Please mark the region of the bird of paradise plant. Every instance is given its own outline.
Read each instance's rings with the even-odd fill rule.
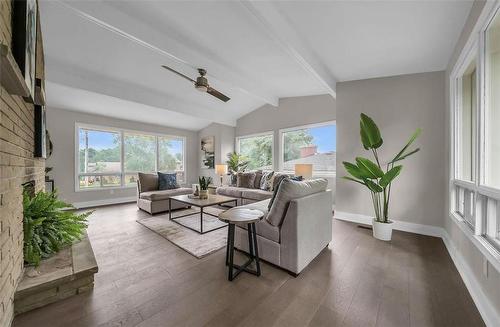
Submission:
[[[397,176],[401,173],[403,166],[395,164],[418,152],[420,148],[409,150],[410,147],[420,134],[422,129],[418,128],[412,135],[406,144],[391,160],[384,164],[381,163],[377,150],[384,143],[379,129],[372,118],[361,112],[360,125],[360,134],[362,144],[365,150],[372,152],[375,162],[367,158],[359,157],[355,158],[355,163],[343,162],[344,167],[350,175],[342,178],[358,183],[367,187],[371,194],[375,215],[375,221],[383,223],[389,223],[389,208],[392,184]]]

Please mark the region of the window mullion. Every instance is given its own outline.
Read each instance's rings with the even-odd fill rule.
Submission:
[[[125,159],[124,140],[124,135],[122,131],[120,131],[120,159],[121,165],[120,163],[121,175],[121,184],[123,188],[125,185],[125,162],[124,164]]]
[[[159,137],[157,136],[155,136],[156,146],[156,150],[155,148],[156,154],[155,159],[156,157],[155,166],[155,171],[159,171]]]

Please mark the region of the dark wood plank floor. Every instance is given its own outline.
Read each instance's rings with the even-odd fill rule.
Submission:
[[[260,278],[244,273],[232,282],[227,282],[224,262],[225,252],[221,251],[199,260],[173,245],[163,238],[135,222],[138,217],[148,215],[138,210],[133,203],[99,208],[92,216],[88,232],[99,264],[99,272],[95,278],[94,292],[77,296],[16,317],[13,326],[273,326],[472,326],[484,326],[483,322],[453,263],[440,239],[395,231],[392,242],[388,243],[372,239],[370,230],[358,228],[354,224],[338,221],[333,223],[333,242],[296,278],[267,264],[263,264],[263,274]]]

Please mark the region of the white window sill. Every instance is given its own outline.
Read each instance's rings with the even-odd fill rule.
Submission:
[[[464,219],[457,214],[452,212],[449,215],[450,219],[458,226],[467,237],[476,247],[491,264],[499,273],[500,271],[500,251],[487,240],[484,236],[480,235],[475,235],[474,233]]]

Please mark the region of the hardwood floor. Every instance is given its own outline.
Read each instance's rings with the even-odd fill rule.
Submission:
[[[232,282],[227,281],[224,249],[200,260],[178,248],[165,239],[135,222],[137,218],[148,214],[137,210],[135,203],[98,208],[91,218],[88,232],[99,266],[99,272],[95,277],[94,292],[77,296],[16,317],[12,326],[272,326],[485,326],[449,255],[440,239],[395,231],[391,244],[372,239],[370,230],[359,228],[354,224],[334,220],[333,228],[333,242],[296,278],[277,268],[263,263],[263,274],[260,278],[247,274],[241,274]]]

